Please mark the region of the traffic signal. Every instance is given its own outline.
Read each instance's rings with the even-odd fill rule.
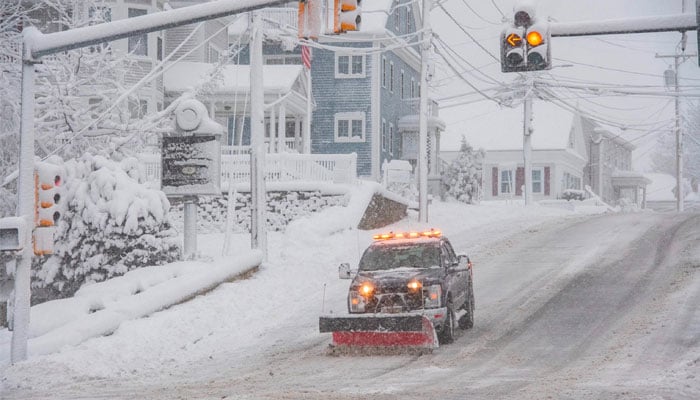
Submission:
[[[532,8],[523,7],[515,12],[512,24],[504,29],[501,35],[501,60],[502,72],[521,72],[542,70],[551,68],[551,52],[549,44],[551,37],[548,24],[537,22]]]
[[[360,6],[361,0],[334,0],[334,33],[343,33],[349,31],[359,31],[361,24],[361,10]]]
[[[526,66],[525,65],[526,47],[523,39],[525,30],[517,27],[510,27],[502,32],[501,49],[501,60],[502,72],[512,72],[523,71]]]
[[[549,43],[551,36],[547,25],[543,24],[535,24],[527,29],[526,40],[527,67],[529,71],[538,70],[551,69],[551,55]]]
[[[58,223],[61,216],[64,176],[65,175],[63,167],[45,162],[37,162],[35,165],[35,218],[34,243],[34,253],[40,255],[51,254],[53,251],[53,235],[55,227]]]

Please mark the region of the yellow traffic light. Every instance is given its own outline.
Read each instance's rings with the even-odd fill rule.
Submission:
[[[538,46],[543,43],[543,38],[541,34],[537,31],[531,31],[527,33],[526,39],[529,45],[533,47]]]

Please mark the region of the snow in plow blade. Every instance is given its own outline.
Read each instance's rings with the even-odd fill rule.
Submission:
[[[333,340],[332,345],[337,347],[368,348],[408,348],[433,349],[439,347],[434,327],[427,317],[419,315],[387,316],[365,315],[359,316],[333,317],[320,317],[319,328],[321,333],[331,332]]]

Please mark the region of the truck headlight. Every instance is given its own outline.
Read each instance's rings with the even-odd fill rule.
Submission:
[[[351,313],[360,313],[365,311],[366,300],[360,293],[352,290],[349,294],[349,300],[348,298],[349,305],[349,309]]]
[[[432,285],[425,288],[424,293],[424,308],[436,308],[440,307],[441,301],[442,290],[440,285]]]

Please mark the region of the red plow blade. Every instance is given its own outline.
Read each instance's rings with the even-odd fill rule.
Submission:
[[[438,343],[434,327],[428,318],[420,315],[395,316],[359,315],[358,316],[336,317],[320,317],[319,326],[321,332],[331,332],[333,341],[332,346],[338,348],[347,348],[351,350],[360,349],[393,349],[399,351],[408,349],[431,350],[438,347]]]

